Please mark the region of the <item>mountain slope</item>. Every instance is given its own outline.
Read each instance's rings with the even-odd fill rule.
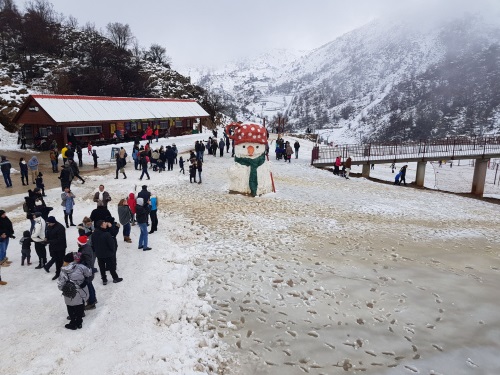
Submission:
[[[261,116],[262,108],[259,104],[269,98],[294,99],[280,107],[287,115],[289,128],[302,129],[342,128],[344,140],[384,141],[442,137],[460,135],[478,135],[497,134],[500,124],[500,28],[485,22],[481,16],[467,14],[459,18],[445,21],[412,21],[403,18],[378,20],[346,34],[294,61],[281,66],[265,78],[265,83],[258,86],[247,77],[258,77],[259,68],[245,67],[246,82],[239,84],[226,73],[225,78],[235,89],[231,97],[241,117]],[[220,76],[206,75],[199,83],[205,87],[224,80]],[[231,73],[238,77],[238,70]]]

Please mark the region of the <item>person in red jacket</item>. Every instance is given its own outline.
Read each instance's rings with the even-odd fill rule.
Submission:
[[[152,143],[153,131],[153,130],[149,125],[146,131],[146,137],[148,141],[148,143]]]
[[[135,225],[136,221],[136,216],[135,218],[136,212],[136,201],[135,194],[132,192],[131,192],[128,197],[127,202],[128,205],[132,214],[132,225]]]
[[[156,142],[158,142],[159,136],[159,130],[157,127],[154,132],[154,135],[156,139]]]

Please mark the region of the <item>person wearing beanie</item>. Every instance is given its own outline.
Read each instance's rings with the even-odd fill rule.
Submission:
[[[147,223],[150,210],[150,206],[148,204],[144,205],[144,201],[143,198],[137,198],[137,204],[136,208],[137,212],[137,223],[140,229],[140,235],[139,240],[138,249],[142,249],[144,251],[152,250],[148,245],[148,228],[147,230],[148,223]]]
[[[131,243],[132,241],[130,237],[131,226],[132,218],[132,214],[126,199],[120,199],[118,206],[118,212],[119,220],[123,228],[123,232],[124,242]]]
[[[30,235],[30,231],[27,230],[23,232],[23,236],[20,241],[21,247],[21,251],[22,257],[21,266],[24,266],[25,259],[27,261],[27,265],[31,265],[32,263],[30,262],[31,254],[31,242],[33,242]]]
[[[113,283],[120,283],[123,279],[119,277],[116,271],[116,249],[115,242],[112,235],[106,230],[113,225],[103,220],[96,221],[95,230],[91,236],[91,239],[96,256],[98,260],[98,264],[103,284],[103,285],[107,285],[107,278],[106,271],[109,271],[113,279]]]
[[[46,226],[46,222],[43,218],[41,212],[35,212],[33,215],[34,225],[31,236],[32,241],[35,243],[35,250],[37,255],[39,259],[39,265],[34,269],[41,269],[47,262],[45,238]]]
[[[94,275],[96,270],[95,267],[95,261],[96,257],[89,240],[87,235],[80,235],[77,239],[77,243],[79,250],[80,258],[79,263],[82,264],[92,271],[92,275],[86,278],[87,284],[89,291],[88,299],[86,304],[84,308],[86,310],[91,310],[96,308],[95,304],[97,303],[96,292],[93,283]]]
[[[51,215],[47,220],[46,238],[46,242],[49,246],[49,254],[51,257],[50,261],[43,267],[48,274],[52,265],[55,264],[56,266],[56,273],[52,280],[56,280],[60,276],[61,268],[63,264],[63,259],[65,255],[66,251],[67,244],[66,239],[66,234],[64,226],[60,223]]]
[[[0,210],[0,264],[8,264],[13,263],[8,260],[7,254],[7,250],[9,243],[9,239],[15,239],[13,226],[11,221],[7,216],[5,210]]]
[[[85,301],[90,293],[87,284],[86,279],[92,275],[92,272],[89,268],[82,264],[76,263],[73,253],[68,253],[63,258],[63,264],[60,275],[58,279],[58,289],[62,291],[64,286],[69,279],[76,287],[76,294],[73,298],[64,296],[68,314],[70,319],[69,323],[64,326],[68,329],[73,330],[82,328]]]

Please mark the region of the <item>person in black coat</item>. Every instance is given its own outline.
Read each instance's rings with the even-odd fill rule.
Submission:
[[[105,286],[107,283],[107,278],[106,271],[109,271],[113,279],[113,283],[120,283],[123,279],[119,277],[116,271],[116,247],[112,235],[106,230],[112,226],[112,224],[100,219],[96,224],[95,230],[91,236],[92,244],[95,254],[98,260],[98,264],[102,280]]]
[[[59,178],[61,182],[61,187],[63,192],[65,188],[66,187],[71,187],[71,181],[73,180],[74,174],[72,169],[70,165],[69,164],[64,166],[61,170]]]
[[[122,178],[126,179],[127,177],[124,170],[125,164],[125,160],[124,158],[120,158],[118,152],[115,157],[116,167],[116,175],[115,179],[118,179],[118,174],[119,172],[123,174],[124,177]]]
[[[143,198],[143,206],[145,206],[147,205],[149,200],[150,200],[151,194],[147,189],[147,185],[143,185],[142,188],[142,190],[138,193],[137,198]]]
[[[12,183],[10,175],[12,166],[5,156],[1,156],[0,168],[4,178],[5,183],[7,188],[12,187]]]
[[[83,185],[84,182],[85,184],[85,180],[80,176],[79,171],[80,173],[78,166],[74,160],[68,160],[68,162],[70,166],[73,173],[73,176],[81,180]]]
[[[145,174],[146,174],[148,181],[150,178],[148,171],[148,163],[145,152],[141,152],[140,157],[140,163],[142,170],[141,177],[140,175],[140,179],[141,181],[144,175]]]
[[[83,165],[82,159],[83,153],[81,145],[78,142],[76,146],[76,151],[78,159],[78,163],[79,167],[82,167]]]
[[[166,149],[165,153],[167,161],[167,170],[169,171],[173,170],[173,167],[176,156],[175,150],[170,146],[167,146]]]
[[[11,263],[6,255],[9,242],[9,239],[15,239],[13,226],[11,220],[7,216],[5,210],[0,210],[0,263],[5,263],[9,264]]]
[[[101,220],[105,221],[104,220],[108,217],[111,217],[111,213],[109,211],[104,205],[102,201],[101,201],[99,202],[98,203],[97,208],[92,211],[90,217],[90,218],[94,223],[94,227],[97,228],[97,222]]]
[[[28,166],[24,158],[20,158],[19,166],[20,168],[21,178],[23,186],[25,186],[29,184],[28,179]],[[26,179],[26,183],[25,185],[24,179]]]
[[[51,216],[47,218],[46,237],[46,242],[49,246],[49,254],[51,257],[50,261],[43,267],[48,274],[52,265],[55,264],[56,266],[56,273],[52,280],[56,280],[60,274],[66,252],[67,245],[66,238],[66,230],[64,226],[60,223],[56,221],[55,217]]]

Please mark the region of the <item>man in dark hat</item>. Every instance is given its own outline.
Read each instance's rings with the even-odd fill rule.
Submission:
[[[55,280],[59,277],[64,257],[66,253],[66,246],[67,248],[66,238],[65,227],[60,223],[52,216],[49,216],[47,220],[46,241],[49,245],[49,254],[51,257],[50,261],[43,267],[48,274],[52,265],[55,264],[56,266],[56,273],[52,280]]]
[[[150,200],[151,194],[147,189],[147,185],[143,185],[142,188],[142,190],[138,193],[137,198],[143,198],[143,206],[145,206],[147,205],[149,200]]]

